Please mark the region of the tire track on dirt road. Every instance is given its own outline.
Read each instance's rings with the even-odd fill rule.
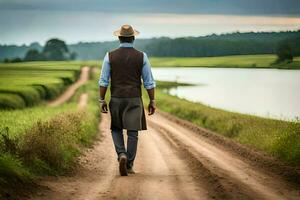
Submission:
[[[193,177],[195,176],[195,172],[189,169],[184,160],[182,160],[170,146],[155,129],[149,128],[150,129],[140,134],[139,147],[135,167],[136,174],[126,177],[121,177],[116,173],[116,177],[112,183],[108,194],[105,199],[143,199],[147,200],[158,199],[203,199],[209,199],[208,195],[206,190],[200,187]]]
[[[300,199],[300,190],[276,176],[271,176],[265,173],[260,169],[248,164],[238,157],[220,146],[213,143],[213,141],[208,141],[208,139],[201,136],[175,122],[168,119],[161,114],[157,114],[154,118],[149,118],[150,125],[169,138],[174,143],[181,148],[181,151],[186,151],[188,155],[197,160],[199,164],[209,171],[211,177],[216,177],[230,196],[230,199],[285,199]]]

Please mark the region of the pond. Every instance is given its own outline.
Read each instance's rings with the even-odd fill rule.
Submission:
[[[236,112],[255,115],[272,118],[290,120],[300,117],[300,70],[257,69],[223,68],[189,68],[176,67],[172,68],[152,68],[155,79],[165,81],[174,81],[195,84],[194,86],[180,86],[169,90],[169,93],[188,100],[205,104],[213,107]]]

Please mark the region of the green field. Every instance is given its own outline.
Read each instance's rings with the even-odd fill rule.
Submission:
[[[59,95],[67,86],[75,81],[80,73],[80,68],[84,65],[79,62],[25,62],[27,63],[0,64],[0,109],[13,109],[22,108],[39,104],[44,100],[52,99]]]
[[[56,107],[49,107],[45,104],[32,104],[33,107],[25,107],[21,109],[10,110],[6,109],[0,109],[0,195],[15,187],[19,187],[20,184],[25,184],[29,183],[37,176],[48,174],[61,174],[68,170],[74,166],[75,158],[80,154],[82,146],[83,147],[92,143],[94,137],[98,132],[99,111],[97,101],[98,97],[96,80],[96,76],[91,76],[91,80],[86,84],[77,90],[71,101],[60,106]],[[35,63],[6,64],[0,66],[1,74],[0,78],[1,82],[1,87],[5,89],[10,88],[11,92],[2,92],[0,93],[10,101],[18,98],[24,101],[22,97],[19,93],[24,92],[31,92],[28,98],[34,98],[39,97],[39,101],[43,101],[40,90],[36,89],[36,84],[43,85],[49,88],[51,84],[55,90],[63,85],[63,89],[69,84],[75,80],[81,67],[87,63],[71,62],[33,62]],[[78,111],[77,106],[78,98],[82,92],[86,92],[90,95],[86,111]],[[37,96],[32,95],[38,90]],[[58,94],[62,92],[60,88]]]
[[[172,96],[161,91],[167,86],[171,87],[172,83],[158,82],[157,85],[156,95],[157,105],[160,110],[167,112],[182,119],[187,120],[195,124],[208,129],[232,139],[252,148],[260,150],[281,160],[292,165],[300,166],[300,121],[289,122],[280,120],[276,120],[232,112],[214,108],[198,103],[192,102]],[[148,102],[146,98],[144,102]]]
[[[154,67],[208,67],[231,68],[285,68],[300,69],[300,57],[296,57],[292,63],[284,63],[277,65],[272,65],[276,59],[276,55],[243,55],[241,56],[235,56],[213,57],[200,57],[178,58],[171,58],[173,57],[165,58],[166,57],[158,58],[159,57],[150,58],[151,65]]]
[[[209,57],[150,57],[150,62],[152,67],[200,67],[223,68],[268,68],[289,69],[300,69],[300,57],[295,57],[293,63],[272,64],[276,61],[277,57],[276,55],[235,55],[233,56]],[[103,60],[96,61],[88,61],[93,65],[101,65]]]

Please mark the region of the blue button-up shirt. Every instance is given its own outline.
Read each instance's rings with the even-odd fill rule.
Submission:
[[[155,81],[152,74],[151,67],[149,60],[146,54],[146,53],[143,52],[143,61],[142,74],[141,79],[142,77],[144,87],[147,89],[151,89],[155,87],[156,85]],[[109,83],[111,68],[108,53],[106,53],[105,57],[104,57],[102,65],[102,69],[101,74],[99,80],[99,86],[106,87],[108,87]],[[121,43],[120,46],[122,48],[128,48],[133,47],[133,43]]]

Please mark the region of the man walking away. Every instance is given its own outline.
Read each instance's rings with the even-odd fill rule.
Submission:
[[[102,69],[99,81],[100,103],[102,113],[107,113],[108,111],[107,104],[105,100],[105,96],[110,78],[111,84],[110,88],[111,92],[111,98],[109,104],[109,108],[111,116],[111,131],[113,140],[119,163],[120,176],[127,176],[129,173],[134,174],[133,165],[137,150],[138,136],[138,131],[147,129],[146,121],[142,99],[141,84],[142,84],[141,79],[143,79],[143,84],[147,91],[150,101],[148,108],[148,114],[151,115],[155,113],[155,105],[154,94],[155,82],[152,75],[150,63],[146,54],[137,50],[132,46],[136,35],[140,34],[129,25],[123,25],[120,30],[115,31],[114,35],[119,37],[120,44],[119,48],[110,52],[105,55],[102,66]],[[123,129],[127,129],[127,149],[125,148],[123,134]]]

